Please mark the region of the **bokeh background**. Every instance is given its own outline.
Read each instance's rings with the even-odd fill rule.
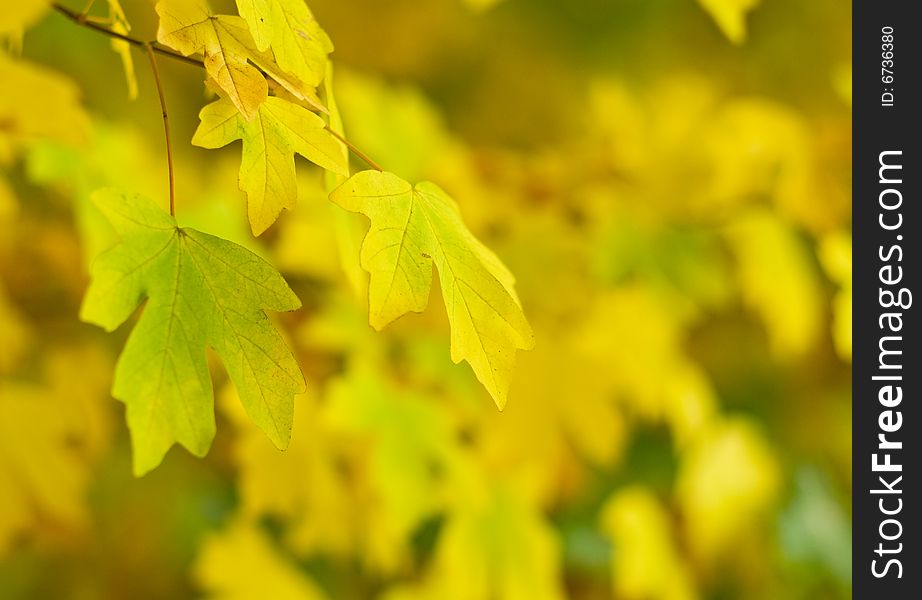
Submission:
[[[134,54],[140,95],[131,101],[119,58],[106,39],[51,13],[4,50],[59,74],[62,93],[76,91],[89,119],[68,116],[72,135],[11,141],[0,126],[0,598],[130,598],[466,600],[584,600],[815,599],[850,598],[850,244],[850,3],[833,0],[312,0],[309,4],[336,44],[336,90],[350,140],[385,167],[410,180],[434,180],[457,200],[467,224],[511,267],[538,346],[520,356],[506,411],[499,413],[466,366],[449,361],[447,324],[436,289],[425,314],[407,316],[380,333],[370,330],[357,248],[365,223],[326,201],[320,173],[299,161],[300,203],[259,240],[250,237],[236,180],[240,145],[210,152],[189,145],[205,95],[201,69],[161,59],[176,154],[179,223],[239,241],[276,263],[306,307],[277,317],[305,372],[310,392],[297,398],[292,447],[282,454],[249,423],[215,359],[218,436],[204,461],[174,447],[158,470],[133,479],[123,406],[108,395],[113,365],[130,327],[109,335],[76,319],[89,263],[113,235],[87,201],[91,190],[111,184],[167,202],[161,111],[144,54]],[[153,40],[157,26],[151,1],[123,2],[134,36]],[[1,57],[0,97],[13,98],[10,59]],[[50,120],[63,117],[54,98],[39,98]]]

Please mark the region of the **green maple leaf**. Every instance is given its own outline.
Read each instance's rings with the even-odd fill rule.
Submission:
[[[278,97],[268,97],[257,109],[254,118],[248,121],[228,99],[222,99],[204,107],[200,113],[201,122],[193,137],[192,144],[211,149],[218,148],[239,139],[244,143],[239,174],[239,186],[247,195],[249,221],[254,235],[261,235],[278,217],[281,210],[294,208],[297,198],[294,153],[300,154],[317,165],[339,174],[348,175],[348,160],[340,143],[325,128],[324,120],[309,110]]]
[[[212,384],[206,361],[206,345],[214,349],[223,362],[250,417],[281,450],[290,442],[294,395],[305,391],[304,379],[293,356],[263,310],[286,311],[300,308],[300,302],[280,275],[264,260],[236,244],[190,229],[178,228],[174,219],[147,198],[104,189],[94,195],[94,200],[121,236],[121,243],[98,256],[92,267],[92,281],[81,308],[81,319],[100,325],[110,332],[123,323],[146,297],[147,303],[117,363],[112,394],[127,405],[127,418],[133,441],[135,473],[140,475],[156,467],[175,441],[200,457],[207,452],[215,431]]]
[[[369,289],[370,322],[377,330],[409,311],[421,312],[427,306],[432,276],[432,264],[436,266],[451,327],[451,355],[453,361],[467,360],[500,409],[504,408],[516,349],[531,349],[534,337],[514,291],[514,278],[498,257],[474,237],[462,222],[457,206],[439,187],[427,182],[413,186],[390,172],[364,171],[353,176],[331,194],[330,199],[349,211],[365,214],[371,221],[371,227],[363,243],[361,253],[362,267],[371,274]]]

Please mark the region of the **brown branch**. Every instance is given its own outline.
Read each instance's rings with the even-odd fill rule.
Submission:
[[[149,53],[155,52],[173,59],[204,68],[204,63],[199,59],[183,55],[167,48],[155,42],[148,42],[111,30],[88,19],[85,14],[76,12],[55,2],[53,8],[77,24],[108,36],[121,40],[138,47],[145,47]],[[384,169],[340,134],[327,127],[328,132],[341,142],[357,157],[376,170],[383,172]],[[161,104],[164,108],[164,118],[166,122],[166,110],[155,65],[152,61],[158,80],[158,90],[161,95]],[[171,210],[172,208],[172,160],[171,163]],[[169,142],[169,135],[167,132],[168,152],[170,151]]]
[[[169,178],[170,211],[170,215],[175,217],[175,202],[174,171],[168,112],[160,76],[153,48],[150,43],[146,43],[145,46],[155,80],[162,112],[166,143]]]
[[[205,64],[200,60],[192,57],[188,57],[164,47],[155,42],[148,42],[114,31],[92,21],[85,14],[76,12],[58,3],[54,3],[53,8],[60,13],[79,25],[111,37],[121,40],[138,47],[143,47],[149,44],[153,51],[168,57],[201,67]]]

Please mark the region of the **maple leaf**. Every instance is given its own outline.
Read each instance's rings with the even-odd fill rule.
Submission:
[[[271,47],[278,63],[281,68],[296,75],[309,85],[316,86],[323,80],[326,68],[326,57],[333,49],[333,44],[320,26],[303,0],[236,0],[240,15],[248,24],[255,43],[259,50],[264,51]]]
[[[372,275],[369,288],[370,322],[378,330],[409,311],[421,312],[427,306],[432,276],[432,263],[436,266],[451,327],[451,355],[453,361],[467,360],[500,409],[504,408],[516,349],[533,348],[533,335],[514,291],[514,277],[496,256],[469,232],[462,221],[456,204],[436,185],[426,182],[413,186],[390,172],[364,171],[353,176],[331,194],[330,200],[348,210],[365,214],[372,222],[362,246],[362,267]]]
[[[283,209],[292,209],[296,204],[298,192],[295,174],[294,153],[299,154],[323,168],[342,174],[348,174],[348,165],[340,143],[325,128],[324,120],[309,110],[277,97],[269,97],[259,106],[251,120],[246,120],[228,100],[222,99],[204,107],[199,115],[201,122],[193,137],[193,144],[210,149],[217,148],[239,139],[244,143],[239,174],[239,186],[247,195],[249,221],[254,234],[259,236],[276,220]]]
[[[299,99],[313,102],[313,93],[296,77],[285,73],[276,63],[272,53],[260,51],[256,46],[245,21],[239,16],[213,14],[206,0],[161,0],[156,7],[160,20],[157,39],[187,56],[199,52],[204,53],[204,62],[207,73],[228,96],[241,113],[248,119],[253,118],[259,105],[267,98],[268,85],[260,69]]]
[[[279,274],[265,261],[238,245],[191,229],[179,228],[174,220],[147,198],[105,189],[95,194],[93,199],[122,237],[121,243],[100,255],[92,265],[92,281],[81,308],[81,318],[112,331],[125,321],[144,298],[149,299],[117,363],[112,393],[127,404],[127,417],[133,440],[135,473],[142,474],[154,468],[175,441],[198,456],[205,455],[215,431],[212,384],[206,363],[205,346],[211,346],[221,358],[248,414],[279,448],[286,448],[290,437],[294,395],[304,390],[303,376],[285,342],[271,324],[263,310],[287,311],[300,308],[300,302]]]

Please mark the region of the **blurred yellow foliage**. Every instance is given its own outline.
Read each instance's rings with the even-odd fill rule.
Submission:
[[[0,498],[0,556],[7,553],[16,536],[48,519],[56,524],[73,527],[81,525],[85,519],[86,509],[83,501],[90,475],[89,466],[68,445],[68,424],[63,421],[59,412],[62,405],[61,399],[42,388],[15,384],[0,379],[0,489],[4,490]]]
[[[203,541],[201,553],[194,567],[194,573],[197,581],[206,591],[206,597],[211,600],[250,600],[254,598],[271,598],[275,600],[324,600],[328,597],[289,561],[274,548],[270,539],[256,527],[241,522],[232,524],[219,534],[213,534]]]
[[[369,327],[368,274],[358,262],[368,220],[328,202],[328,194],[346,179],[301,163],[287,193],[299,201],[257,240],[250,232],[239,187],[240,147],[205,151],[190,144],[203,105],[202,70],[158,56],[171,117],[179,223],[243,244],[279,269],[303,303],[301,311],[271,316],[306,376],[308,392],[296,396],[291,444],[283,453],[247,417],[217,356],[209,355],[209,372],[220,395],[214,449],[201,461],[176,450],[142,480],[133,479],[123,409],[109,396],[114,363],[130,327],[104,337],[76,320],[90,265],[117,237],[88,197],[99,187],[118,186],[168,204],[162,121],[154,85],[142,85],[137,102],[126,102],[118,81],[119,59],[147,60],[133,48],[114,56],[108,43],[32,1],[4,8],[0,36],[9,39],[48,12],[22,39],[23,59],[0,49],[0,495],[0,598],[91,597],[336,600],[694,600],[706,598],[849,598],[847,555],[850,473],[849,369],[851,360],[850,57],[847,4],[818,0],[808,8],[792,0],[667,0],[657,3],[455,0],[427,2],[311,0],[310,12],[336,43],[336,78],[298,91],[329,110],[328,126],[405,181],[433,181],[455,201],[464,224],[515,275],[515,291],[535,335],[535,349],[518,353],[505,410],[499,413],[469,367],[451,364],[449,318],[442,309],[404,315],[379,333]],[[152,40],[159,21],[149,0],[113,0],[92,6],[89,16]],[[252,56],[267,58],[277,41],[265,36]],[[809,44],[816,60],[794,59],[793,51]],[[443,304],[441,286],[433,286],[429,303]],[[352,155],[350,174],[369,168]],[[815,436],[816,422],[828,424],[828,435]]]
[[[796,358],[804,355],[815,343],[820,332],[821,304],[822,299],[812,257],[801,238],[773,214],[762,211],[756,211],[743,215],[727,228],[728,239],[736,255],[740,292],[744,303],[761,317],[765,324],[772,347],[779,357]]]
[[[31,25],[40,18],[43,13],[48,10],[50,4],[50,0],[20,0],[4,7],[4,9],[0,14],[0,38],[21,33],[24,28]]]
[[[843,232],[834,232],[821,240],[819,257],[824,269],[839,288],[833,300],[833,336],[836,348],[843,360],[851,361],[852,353],[852,270],[851,266],[852,244],[850,234]]]
[[[682,513],[685,530],[685,539],[696,557],[707,562],[731,556],[739,541],[753,534],[761,519],[768,518],[771,509],[778,496],[780,481],[779,465],[772,449],[753,425],[743,418],[738,417],[713,424],[684,454],[676,483],[676,494],[678,505]]]
[[[624,488],[607,500],[601,516],[603,529],[610,536],[617,549],[614,556],[613,573],[613,586],[617,595],[628,600],[694,600],[699,597],[695,591],[689,567],[683,559],[674,540],[670,516],[659,500],[649,491],[640,486]]]

